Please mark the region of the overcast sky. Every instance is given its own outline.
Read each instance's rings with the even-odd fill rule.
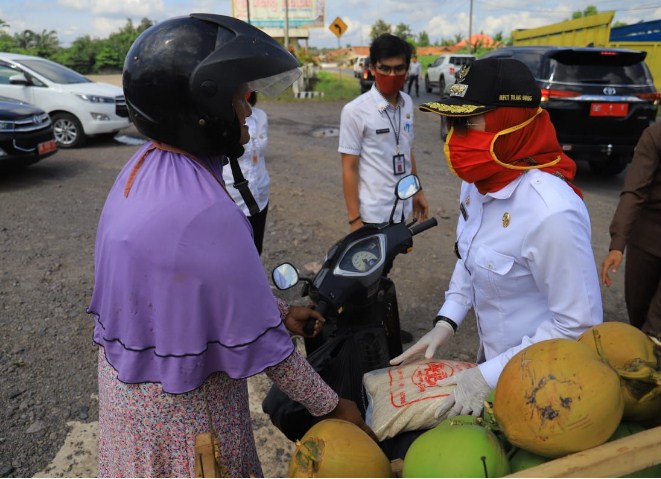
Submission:
[[[156,22],[171,17],[196,12],[206,12],[231,15],[231,0],[0,0],[0,18],[11,26],[6,30],[11,34],[28,29],[38,32],[55,30],[63,46],[67,46],[78,37],[88,35],[94,38],[104,38],[124,26],[129,18],[137,25],[144,17]],[[458,34],[468,36],[471,0],[325,0],[325,27],[310,29],[310,45],[320,47],[338,47],[338,39],[327,27],[338,15],[349,27],[340,38],[339,45],[368,45],[371,25],[379,18],[395,26],[401,22],[410,26],[415,35],[424,30],[428,33],[431,42],[454,38]],[[661,19],[661,0],[610,0],[598,1],[568,0],[473,0],[472,33],[482,32],[493,35],[501,31],[506,38],[513,29],[531,28],[568,19],[574,11],[583,9],[589,5],[595,5],[600,12],[611,10],[616,11],[615,20],[627,23]]]

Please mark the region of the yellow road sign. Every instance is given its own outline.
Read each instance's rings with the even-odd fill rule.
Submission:
[[[338,38],[346,31],[348,27],[344,21],[339,17],[337,17],[329,26],[329,28]]]

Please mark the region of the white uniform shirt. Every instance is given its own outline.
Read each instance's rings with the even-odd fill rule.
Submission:
[[[409,76],[420,76],[421,72],[421,64],[418,62],[411,62],[409,66],[408,75]]]
[[[400,98],[397,108],[387,102],[375,87],[345,105],[342,109],[338,152],[359,156],[359,189],[360,215],[364,223],[382,223],[389,221],[395,199],[395,187],[398,180],[411,172],[411,156],[413,137],[413,103],[410,96],[400,90]],[[401,220],[403,207],[405,219],[412,211],[412,199],[398,203],[394,219],[397,222]],[[399,152],[404,155],[405,172],[395,176],[393,156]],[[397,147],[396,132],[399,137],[399,147]]]
[[[481,195],[473,184],[463,183],[460,195],[461,209],[457,229],[457,249],[461,258],[457,262],[439,314],[461,323],[472,306],[475,311],[480,339],[478,359],[480,369],[489,385],[495,387],[499,376],[508,360],[519,351],[533,343],[557,337],[575,338],[588,328],[603,321],[602,302],[597,270],[591,245],[591,229],[589,215],[584,203],[561,178],[536,170],[530,170],[498,192]]]
[[[250,135],[250,140],[244,147],[245,151],[238,161],[245,178],[258,206],[261,212],[267,206],[269,199],[269,187],[270,179],[266,168],[265,157],[268,141],[268,121],[266,112],[256,107],[252,107],[252,113],[246,120]],[[223,167],[223,177],[229,193],[237,204],[248,217],[249,211],[239,191],[233,187],[234,180],[230,165],[228,164]]]

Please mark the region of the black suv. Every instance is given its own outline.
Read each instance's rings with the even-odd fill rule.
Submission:
[[[541,106],[548,110],[559,141],[564,151],[575,160],[587,160],[594,173],[604,175],[618,175],[631,161],[634,148],[643,130],[655,121],[660,96],[655,88],[651,74],[645,62],[646,52],[620,49],[584,47],[522,46],[501,48],[486,54],[480,58],[506,57],[518,59],[528,66],[537,80],[542,92]]]
[[[370,57],[366,57],[364,60],[361,71],[359,76],[360,90],[361,94],[369,90],[372,86],[374,82],[374,76],[370,69]]]

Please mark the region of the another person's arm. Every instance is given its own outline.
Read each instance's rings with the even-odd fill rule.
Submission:
[[[366,432],[376,441],[376,436],[363,420],[360,412],[355,402],[340,398],[323,380],[303,357],[297,349],[290,356],[280,363],[265,370],[266,374],[280,390],[286,393],[291,399],[304,405],[313,416],[324,418],[333,418],[345,420],[355,424]]]
[[[422,190],[414,195],[413,200],[413,214],[419,221],[423,221],[427,219],[429,214],[429,208],[427,200],[425,195]],[[411,169],[412,173],[417,175],[417,167],[414,153],[412,148],[411,151]]]
[[[353,231],[363,226],[363,223],[360,212],[359,187],[359,156],[341,153],[342,163],[342,169],[343,189],[345,201],[347,209],[347,213],[351,231]]]
[[[360,182],[359,169],[360,156],[363,144],[363,119],[359,113],[355,111],[351,102],[342,109],[341,114],[338,151],[341,155],[342,165],[342,174],[343,190],[347,211],[348,221],[350,226],[350,230],[353,231],[363,226],[363,222],[361,216],[359,194],[359,186]]]
[[[601,275],[601,282],[609,287],[613,284],[608,272],[616,273],[621,264],[626,245],[633,227],[649,196],[659,164],[661,153],[661,126],[652,125],[644,131],[636,146],[632,162],[628,169],[618,205],[611,222],[609,230],[611,238],[608,254],[602,264]]]

